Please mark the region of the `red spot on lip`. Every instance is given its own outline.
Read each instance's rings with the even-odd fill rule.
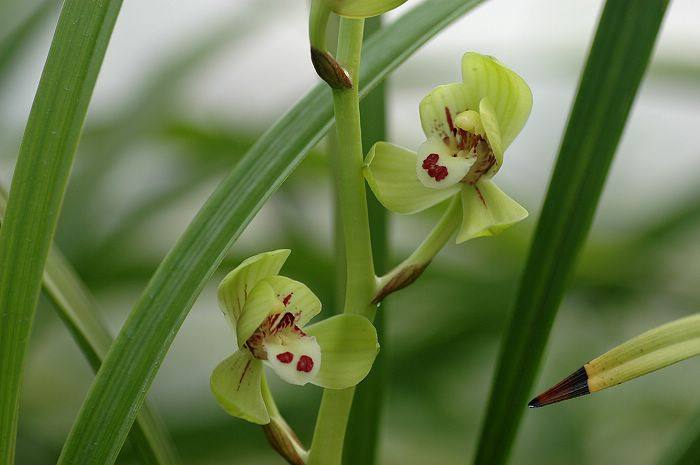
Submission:
[[[278,354],[276,357],[280,362],[286,364],[291,363],[294,357],[292,353],[290,352],[283,352],[285,353]]]
[[[425,159],[422,164],[423,169],[428,169],[437,163],[439,159],[439,155],[436,153],[430,153]]]
[[[448,174],[448,169],[444,166],[436,165],[432,167],[428,170],[428,172],[429,176],[433,177],[436,181],[440,181],[446,178]]]
[[[288,305],[291,300],[293,293],[289,293],[288,295],[284,297],[283,301],[283,305],[286,306]]]
[[[312,358],[306,355],[302,355],[297,363],[296,367],[297,371],[308,373],[311,372],[314,366],[314,362]]]
[[[433,178],[437,181],[440,181],[446,178],[448,174],[448,170],[446,166],[438,165],[439,155],[436,153],[430,153],[424,160],[422,164],[422,168],[427,171],[428,175]]]

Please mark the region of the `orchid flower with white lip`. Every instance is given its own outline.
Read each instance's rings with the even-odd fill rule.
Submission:
[[[463,214],[461,228],[457,235],[457,244],[475,237],[494,235],[527,217],[527,211],[498,188],[491,179],[502,166],[504,152],[522,129],[529,116],[532,104],[532,93],[522,78],[493,58],[468,51],[462,58],[463,82],[438,86],[421,101],[419,109],[422,127],[427,139],[416,153],[385,142],[376,143],[365,160],[364,174],[377,199],[391,211],[406,214],[416,213],[455,195],[461,196]]]
[[[359,315],[349,314],[338,315],[307,327],[307,323],[321,311],[321,303],[311,290],[303,284],[278,274],[289,254],[290,250],[279,250],[256,255],[246,260],[224,278],[219,287],[219,299],[222,310],[236,333],[238,350],[215,368],[211,378],[212,391],[218,402],[229,414],[259,424],[270,423],[270,415],[262,394],[263,365],[270,367],[280,378],[289,383],[299,385],[310,383],[329,389],[342,389],[356,385],[368,374],[379,349],[376,330],[369,320]]]

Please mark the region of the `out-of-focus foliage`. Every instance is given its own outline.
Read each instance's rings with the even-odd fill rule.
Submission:
[[[220,13],[196,37],[180,42],[176,50],[148,63],[141,73],[145,78],[130,83],[121,101],[105,103],[89,118],[61,219],[58,242],[107,313],[115,331],[164,254],[170,247],[214,185],[276,117],[313,81],[313,70],[299,87],[283,87],[290,97],[269,111],[250,119],[245,104],[232,110],[232,118],[213,109],[191,108],[186,96],[192,82],[212,82],[196,70],[240,57],[245,61],[251,41],[234,30],[242,28],[260,40],[298,19],[299,47],[306,38],[303,14],[272,14],[266,22],[254,22],[248,12]],[[464,247],[448,246],[416,284],[388,299],[389,388],[378,464],[462,463],[474,450],[504,320],[521,269],[534,218],[500,237],[475,241]],[[648,183],[654,195],[603,198],[603,209],[560,312],[542,380],[550,380],[651,326],[698,311],[700,307],[700,194],[696,170],[671,183]],[[527,413],[512,463],[654,463],[688,425],[699,409],[697,360],[599,394],[546,411]],[[270,451],[259,429],[225,416],[208,393],[208,375],[233,344],[217,308],[213,286],[201,296],[155,382],[151,397],[164,413],[184,462],[204,465],[283,463]],[[334,259],[330,239],[331,193],[323,145],[306,160],[251,225],[232,255],[226,258],[217,279],[250,254],[281,247],[295,250],[284,270],[290,277],[308,283],[327,308],[333,300]],[[26,376],[17,464],[44,464],[54,462],[93,375],[62,325],[44,300],[37,315]],[[532,120],[523,132],[525,140],[511,148],[514,163],[528,157],[541,157],[540,173],[522,168],[520,164],[502,172],[510,192],[518,192],[535,218],[587,41],[569,41],[545,58],[528,47],[528,36],[515,37],[528,57],[522,62],[544,60],[523,72],[532,84],[535,101]],[[690,126],[698,112],[700,70],[682,57],[660,52],[634,112],[608,189],[613,193],[649,178],[624,173],[654,172],[665,154],[649,153],[654,128],[642,117],[650,112]],[[469,32],[498,2],[486,3],[473,18],[468,18],[449,33],[461,37],[451,61],[437,58],[451,52],[434,46],[408,63],[390,83],[392,139],[409,147],[419,138],[401,123],[416,118],[418,98],[437,83],[458,78],[440,64],[454,61],[463,51],[482,44]],[[316,389],[272,389],[280,395],[278,404],[305,442],[310,439],[320,391]],[[441,211],[409,218],[392,216],[392,238],[396,244],[389,264],[404,257],[429,229]],[[4,112],[0,115],[0,177],[7,182],[23,124]],[[17,105],[12,86],[22,80],[36,81],[36,68],[14,65],[0,84],[0,101],[23,107],[17,113],[26,114],[27,101]],[[700,148],[666,140],[663,146],[690,160],[700,156]],[[23,49],[45,45],[51,16]],[[115,31],[115,42],[125,41],[135,14],[124,16],[123,29]],[[10,7],[7,23],[19,24],[28,11]],[[576,7],[589,12],[592,26],[597,7],[588,1]],[[426,328],[421,317],[428,311],[434,315],[434,324]],[[248,68],[249,75],[263,76],[266,70]],[[127,450],[121,463],[135,463]],[[231,17],[247,14],[241,24]],[[45,47],[36,52],[41,63]]]

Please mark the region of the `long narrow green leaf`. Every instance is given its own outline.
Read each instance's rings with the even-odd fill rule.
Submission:
[[[85,287],[60,252],[55,248],[50,251],[44,273],[44,289],[54,304],[60,316],[75,338],[83,353],[90,362],[94,371],[98,370],[113,341],[105,325],[99,317],[93,300]],[[146,404],[141,409],[131,430],[130,439],[138,454],[141,463],[157,465],[175,464],[179,463],[179,458],[162,421],[153,408]]]
[[[159,267],[122,329],[97,376],[66,442],[59,461],[63,465],[100,465],[113,463],[158,368],[180,326],[200,292],[231,246],[265,202],[326,132],[332,123],[330,94],[325,85],[318,85],[263,135],[209,198],[181,238]],[[361,96],[365,96],[395,68],[435,34],[457,18],[478,4],[480,0],[430,0],[421,4],[375,35],[367,44],[364,55]]]
[[[60,251],[55,246],[51,248],[45,267],[43,278],[43,289],[54,305],[59,315],[70,331],[84,355],[96,373],[112,342],[112,338],[105,324],[100,317],[92,296]],[[157,465],[178,464],[179,460],[167,432],[152,407],[145,405],[141,410],[131,431],[130,439],[143,465]],[[0,186],[0,226],[5,213],[6,195],[4,189]]]
[[[604,8],[573,107],[533,241],[501,352],[474,462],[478,464],[500,465],[506,462],[537,373],[552,324],[580,249],[587,236],[609,168],[651,53],[668,1],[664,0],[651,0],[632,6],[625,2],[609,0]]]
[[[3,378],[0,388],[0,463],[10,465],[14,459],[22,371],[41,283],[43,269],[53,237],[74,155],[99,69],[121,4],[121,0],[66,0],[63,7],[25,131],[7,205],[5,222],[0,234],[0,372]]]
[[[383,399],[387,378],[387,351],[388,345],[384,328],[386,324],[386,304],[383,303],[381,311],[377,312],[374,322],[381,342],[382,348],[373,365],[372,371],[356,389],[344,445],[343,463],[347,465],[359,464],[373,465],[376,459],[379,443],[380,422],[382,417]],[[362,145],[365,150],[382,140],[386,140],[386,123],[385,83],[381,83],[360,104],[362,139]],[[380,274],[385,272],[388,252],[387,227],[387,213],[383,206],[368,192],[367,198],[375,268]],[[368,38],[381,28],[381,16],[365,20],[365,37]]]

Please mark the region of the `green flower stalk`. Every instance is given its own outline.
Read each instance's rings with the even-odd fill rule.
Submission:
[[[614,348],[580,368],[556,385],[538,396],[529,403],[529,407],[538,407],[585,395],[611,387],[700,354],[700,313],[661,326],[646,332]]]
[[[312,0],[309,25],[309,32],[311,56],[312,62],[317,74],[333,88],[338,89],[352,87],[352,79],[348,73],[328,51],[326,43],[326,29],[331,12],[344,17],[361,19],[379,15],[397,7],[407,0]]]
[[[364,174],[377,199],[389,210],[404,214],[416,213],[454,196],[460,196],[462,205],[462,221],[457,237],[457,244],[476,237],[494,235],[527,217],[527,211],[498,188],[492,179],[502,166],[505,151],[522,129],[529,116],[532,104],[532,94],[523,79],[493,58],[470,52],[464,55],[462,61],[463,82],[439,86],[428,94],[420,104],[420,117],[426,140],[416,153],[385,142],[376,144],[366,157]]]
[[[330,389],[342,389],[357,385],[368,373],[379,349],[376,330],[366,318],[352,314],[337,315],[310,326],[306,324],[321,311],[321,303],[311,290],[303,284],[278,274],[289,254],[290,250],[278,250],[257,255],[246,260],[224,278],[219,287],[219,301],[224,314],[236,333],[237,351],[215,368],[211,378],[211,389],[221,407],[231,415],[257,424],[266,425],[273,420],[279,420],[277,409],[267,388],[263,366],[267,366],[286,382],[298,385],[310,383]],[[285,425],[283,421],[275,421],[276,426]]]

